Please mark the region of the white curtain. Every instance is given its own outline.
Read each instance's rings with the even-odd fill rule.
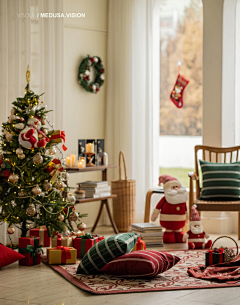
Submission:
[[[109,0],[108,38],[107,84],[106,129],[106,150],[109,154],[110,161],[118,165],[118,155],[120,150],[124,151],[126,159],[128,174],[128,178],[132,179],[136,179],[136,221],[143,221],[146,192],[155,185],[157,185],[158,171],[158,159],[159,111],[159,29],[159,1],[149,0]],[[118,170],[115,170],[114,176],[118,179]]]
[[[63,18],[42,18],[37,14],[44,13],[55,13],[63,11],[63,0],[0,0],[0,93],[0,123],[7,121],[7,117],[10,115],[11,105],[17,97],[24,95],[24,89],[26,85],[26,69],[28,64],[31,72],[30,88],[38,94],[45,92],[43,99],[47,105],[49,110],[54,110],[48,116],[50,120],[58,129],[62,129],[63,119],[63,31]],[[0,242],[6,244],[6,226],[0,225]]]

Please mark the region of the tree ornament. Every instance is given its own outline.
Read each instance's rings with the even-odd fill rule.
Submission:
[[[86,228],[86,224],[82,222],[78,224],[77,227],[80,231],[84,231]]]
[[[14,234],[15,232],[15,227],[14,229],[11,225],[9,228],[8,226],[7,233],[10,234]]]
[[[28,196],[27,192],[25,192],[22,188],[20,192],[18,195],[18,197],[27,197]]]
[[[37,148],[41,148],[46,146],[47,142],[49,142],[49,140],[46,136],[42,131],[40,131],[41,126],[41,122],[40,118],[36,117],[33,117],[28,119],[26,127],[20,132],[18,140],[19,140],[19,144],[25,148],[30,149]],[[40,133],[43,137],[40,141],[38,137],[38,136]]]
[[[42,192],[41,188],[37,185],[37,187],[36,185],[33,189],[32,187],[32,193],[36,196],[41,194]]]
[[[11,124],[16,118],[16,116],[11,114],[8,119],[8,123]]]
[[[11,173],[10,174],[11,165],[9,161],[1,160],[0,161],[0,177],[8,178],[9,177]]]
[[[26,210],[26,214],[29,216],[34,216],[36,213],[36,209],[34,205],[35,204],[30,204]]]
[[[51,155],[55,155],[57,153],[57,149],[54,147],[53,147],[49,149],[49,154]]]
[[[62,222],[65,218],[63,214],[60,213],[58,216],[58,220]]]
[[[42,120],[42,125],[46,125],[46,119],[44,117]],[[43,103],[44,103],[44,102],[43,101]]]
[[[95,56],[93,57],[88,56],[82,61],[79,67],[78,80],[80,84],[84,87],[86,91],[94,93],[98,92],[100,87],[103,85],[104,81],[104,75],[103,77],[104,69],[100,57]],[[90,82],[89,76],[90,74],[90,69],[91,67],[95,68],[96,72],[96,75],[95,80]]]
[[[40,153],[37,153],[33,158],[34,165],[35,164],[41,164],[43,162],[43,158]]]
[[[48,130],[44,128],[44,129],[41,130],[45,133],[43,134],[47,135],[48,134]]]
[[[44,184],[43,185],[43,189],[46,191],[51,191],[52,189],[52,183],[50,182],[47,181],[49,180],[45,180]]]
[[[21,148],[17,148],[16,150],[16,154],[19,155],[23,154],[23,150]]]
[[[69,178],[69,173],[65,171],[61,172],[61,178],[63,181],[67,181]]]
[[[68,237],[70,235],[70,231],[65,227],[64,231],[62,233],[63,238],[64,237]]]
[[[25,158],[25,154],[21,154],[17,156],[19,157],[18,158],[22,160],[23,159]]]
[[[12,133],[7,133],[5,136],[8,142],[12,141],[13,135]]]
[[[3,156],[4,157],[2,153],[0,153],[0,160],[3,160]]]
[[[58,180],[55,186],[58,190],[63,191],[64,191],[64,190],[66,186],[64,182],[60,180]]]
[[[78,213],[74,211],[72,211],[69,215],[70,222],[71,221],[77,221],[79,216],[78,217]]]
[[[12,175],[11,173],[8,179],[10,182],[14,183],[14,184],[18,181],[19,177],[18,175],[13,173]]]
[[[11,109],[10,113],[13,115],[15,114],[15,109]]]
[[[20,130],[24,128],[25,124],[24,126],[24,123],[17,123],[16,125],[15,123],[15,128],[17,129],[21,129]]]
[[[74,204],[76,201],[75,195],[74,197],[71,193],[69,193],[67,199],[70,203],[70,204]]]

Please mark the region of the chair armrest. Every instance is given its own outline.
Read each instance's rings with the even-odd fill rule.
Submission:
[[[189,213],[190,213],[192,205],[193,205],[194,201],[194,192],[193,181],[196,180],[194,181],[198,180],[198,177],[195,172],[189,172],[188,175],[190,179],[189,188]]]
[[[199,180],[199,179],[196,173],[194,172],[188,172],[188,177],[190,177],[190,181],[193,180]]]

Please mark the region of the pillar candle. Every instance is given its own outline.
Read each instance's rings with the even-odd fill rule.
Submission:
[[[71,166],[74,167],[75,167],[76,155],[75,154],[71,154],[70,156],[71,160]]]
[[[86,152],[94,152],[94,144],[92,143],[87,143],[85,146]]]
[[[72,160],[70,156],[69,155],[66,159],[66,163],[67,167],[72,167]]]

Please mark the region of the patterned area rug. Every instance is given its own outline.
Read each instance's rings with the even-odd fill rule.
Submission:
[[[73,284],[79,288],[94,294],[109,294],[154,291],[163,291],[185,289],[193,289],[216,288],[235,286],[234,287],[240,286],[240,283],[234,284],[219,283],[215,281],[203,280],[191,277],[186,273],[189,266],[204,265],[205,261],[205,250],[198,250],[184,251],[167,251],[182,258],[173,268],[151,279],[128,279],[112,276],[99,274],[95,275],[76,275],[76,273],[79,261],[74,265],[49,265],[43,257],[43,262],[60,274]]]

